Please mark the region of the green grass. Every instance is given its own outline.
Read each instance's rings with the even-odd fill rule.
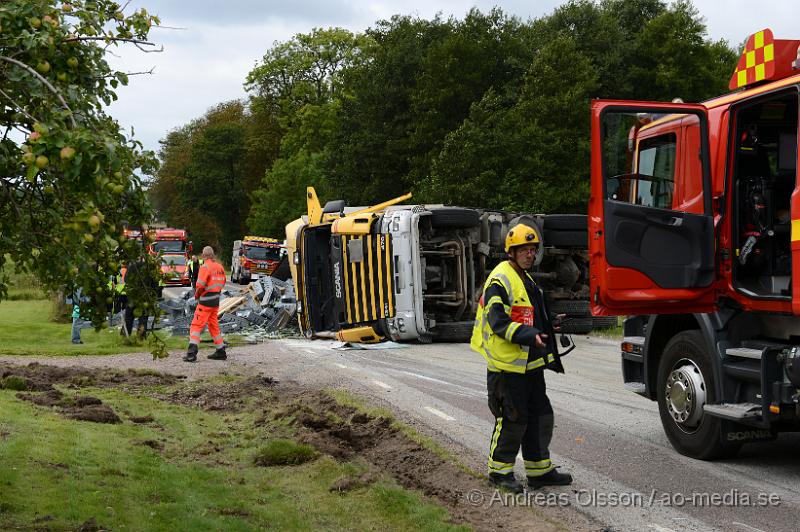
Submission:
[[[6,263],[0,270],[0,277],[7,277],[8,281],[8,293],[6,299],[14,301],[21,300],[46,299],[47,295],[35,275],[30,273],[22,272],[16,270],[14,263],[7,259]]]
[[[47,300],[32,300],[28,301],[0,301],[0,355],[73,355],[110,354],[149,351],[148,342],[126,343],[119,333],[118,329],[103,329],[98,332],[93,329],[82,329],[81,338],[84,344],[72,345],[71,340],[71,323],[55,323],[50,321],[51,302]],[[163,336],[169,349],[185,348],[188,341],[185,337]]]
[[[57,323],[50,321],[52,303],[48,300],[31,300],[29,301],[0,301],[0,355],[42,355],[49,356],[104,355],[135,352],[148,352],[151,348],[148,341],[125,340],[119,333],[119,328],[95,330],[91,329],[81,329],[81,338],[84,344],[71,344],[71,323]],[[174,336],[158,331],[156,333],[165,341],[168,349],[186,349],[188,337]],[[245,343],[240,335],[225,336],[228,346],[236,346]],[[210,341],[210,335],[205,331],[201,339]]]
[[[257,451],[254,461],[256,465],[266,466],[281,465],[298,465],[312,460],[316,455],[314,449],[308,445],[300,444],[288,439],[276,439],[269,441]]]
[[[146,530],[256,530],[266,528],[285,530],[384,530],[452,530],[446,509],[426,503],[417,493],[400,489],[391,479],[383,478],[372,484],[342,493],[330,491],[333,483],[345,476],[356,476],[366,468],[365,464],[339,463],[325,456],[294,466],[260,467],[252,462],[264,441],[287,436],[279,429],[255,422],[254,412],[231,414],[213,413],[109,389],[81,391],[102,399],[125,420],[119,425],[104,425],[66,419],[49,409],[37,407],[13,397],[15,392],[0,390],[0,456],[0,529],[47,527],[54,530],[75,529],[91,517],[103,528]],[[129,422],[129,416],[152,416],[153,422],[139,425]]]

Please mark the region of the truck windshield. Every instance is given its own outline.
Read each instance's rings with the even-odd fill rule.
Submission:
[[[163,265],[172,266],[186,266],[186,257],[183,255],[164,255],[161,260]]]
[[[176,252],[180,253],[185,251],[185,242],[178,240],[172,241],[156,241],[153,246],[155,252],[162,252],[167,253],[172,252]]]
[[[272,247],[254,247],[246,246],[244,249],[244,253],[247,258],[253,260],[280,260],[280,249]]]

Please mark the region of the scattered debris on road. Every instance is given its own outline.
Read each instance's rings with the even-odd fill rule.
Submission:
[[[251,283],[241,290],[223,290],[219,311],[219,325],[223,334],[237,333],[244,335],[245,342],[253,344],[266,340],[299,334],[297,330],[295,317],[297,308],[294,287],[290,281],[283,281],[274,277],[264,276]],[[188,335],[191,321],[196,304],[191,291],[186,291],[181,298],[169,298],[161,302],[160,306],[165,312],[165,317],[161,319],[160,328],[170,328],[173,335]]]

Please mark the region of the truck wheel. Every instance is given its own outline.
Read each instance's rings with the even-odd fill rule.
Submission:
[[[569,247],[588,248],[588,230],[550,230],[544,229],[544,245],[550,247]]]
[[[470,341],[474,325],[474,321],[466,321],[462,322],[437,323],[432,331],[435,341],[440,342],[450,342],[457,343]]]
[[[579,317],[590,316],[591,314],[589,301],[585,299],[558,299],[548,302],[548,309],[551,315],[554,315],[564,313],[571,317]]]
[[[713,403],[718,400],[711,360],[702,334],[696,330],[679,332],[667,343],[660,361],[656,386],[659,411],[663,427],[670,442],[679,453],[694,458],[705,460],[735,455],[741,445],[724,443],[722,437],[722,419],[704,414],[703,407],[705,403]]]
[[[617,316],[598,316],[593,318],[593,329],[605,329],[614,328],[618,326],[618,320]]]
[[[545,215],[544,220],[543,227],[545,231],[551,230],[562,231],[588,231],[588,218],[586,215],[576,214],[552,214],[550,215]]]
[[[592,317],[588,316],[589,317],[580,317],[572,319],[563,323],[560,333],[573,334],[587,334],[592,331],[593,326]]]
[[[444,207],[431,210],[431,223],[434,228],[466,228],[475,227],[480,224],[479,213],[472,209],[452,207]]]
[[[239,280],[239,284],[242,285],[246,285],[250,283],[251,282],[251,278],[248,274],[248,276],[240,276]]]

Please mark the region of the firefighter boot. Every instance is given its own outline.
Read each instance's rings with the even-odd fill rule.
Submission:
[[[217,349],[214,353],[208,356],[207,358],[213,360],[226,360],[227,358],[226,352],[224,347]]]
[[[560,473],[555,469],[553,469],[546,474],[536,477],[528,477],[528,486],[533,489],[545,486],[559,486],[570,485],[573,479],[571,475],[567,473]]]
[[[197,359],[198,347],[196,344],[190,344],[186,354],[183,358],[184,361],[189,362],[196,362]]]
[[[521,483],[517,481],[513,474],[506,474],[490,473],[489,478],[491,483],[498,488],[503,489],[516,494],[521,493],[525,490],[524,489]]]

